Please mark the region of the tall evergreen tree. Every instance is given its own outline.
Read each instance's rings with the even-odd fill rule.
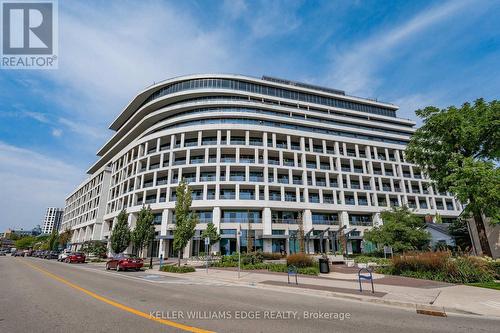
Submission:
[[[143,206],[139,212],[138,215],[135,228],[131,233],[131,239],[133,243],[138,254],[143,254],[144,246],[148,245],[154,238],[155,229],[153,224],[154,216],[150,207]]]
[[[112,251],[116,254],[121,253],[126,250],[130,243],[131,235],[130,229],[128,223],[128,215],[125,210],[122,210],[117,217],[117,221],[113,228],[111,236],[111,247]]]
[[[202,232],[201,237],[202,238],[204,239],[208,237],[209,239],[209,243],[210,247],[209,251],[211,251],[211,249],[212,245],[216,243],[220,240],[220,236],[217,229],[213,223],[209,222],[207,225],[206,229]]]
[[[191,211],[191,204],[192,202],[191,191],[184,178],[179,184],[176,190],[176,203],[175,207],[176,225],[174,232],[173,250],[178,252],[178,266],[180,266],[181,254],[182,251],[194,235],[195,233],[195,229],[198,219],[197,215]]]

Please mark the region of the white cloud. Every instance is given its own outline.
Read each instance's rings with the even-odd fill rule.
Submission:
[[[61,137],[63,133],[64,132],[60,129],[53,128],[51,134],[55,137]]]
[[[419,12],[409,20],[405,20],[405,23],[385,30],[379,31],[366,39],[334,55],[332,65],[327,78],[327,82],[333,82],[338,86],[350,93],[367,96],[371,96],[380,82],[376,75],[377,69],[392,58],[392,56],[400,45],[411,40],[415,36],[432,26],[451,18],[456,14],[464,10],[469,6],[474,6],[474,2],[470,0],[452,0]]]
[[[103,128],[99,128],[95,126],[88,125],[81,122],[77,122],[64,118],[60,118],[59,123],[67,127],[71,131],[87,138],[99,140],[103,140],[109,136],[110,132]]]
[[[116,3],[110,3],[106,9],[83,3],[66,2],[61,4],[60,17],[60,42],[59,70],[55,71],[51,77],[61,89],[54,98],[68,110],[67,118],[70,113],[78,119],[82,119],[102,125],[113,119],[138,91],[154,83],[172,76],[197,72],[216,71],[230,71],[236,58],[228,50],[228,42],[223,31],[209,31],[192,17],[175,8],[173,3],[150,2],[146,3],[130,2],[126,6]]]
[[[287,34],[295,30],[301,25],[301,21],[298,15],[298,9],[301,5],[301,1],[281,1],[277,0],[271,1],[254,1],[249,5],[245,0],[234,0],[228,1],[224,1],[223,10],[231,20],[241,19],[250,29],[250,35],[248,36],[249,40],[266,38],[267,37]]]
[[[0,141],[0,182],[2,186],[0,193],[0,208],[2,215],[0,222],[0,229],[3,230],[9,227],[21,227],[28,228],[41,223],[46,207],[51,206],[63,207],[65,198],[75,186],[85,177],[80,169],[61,161],[30,150],[6,144]]]

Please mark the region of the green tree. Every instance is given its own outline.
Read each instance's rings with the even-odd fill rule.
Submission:
[[[429,243],[430,239],[430,235],[424,228],[424,223],[421,217],[415,215],[407,206],[401,207],[393,207],[392,211],[382,211],[381,216],[384,225],[375,227],[364,234],[365,239],[380,246],[391,246],[395,252],[399,252],[413,250],[419,250],[425,248]]]
[[[500,102],[495,100],[488,103],[481,99],[477,99],[473,105],[466,103],[459,108],[452,106],[442,109],[430,106],[415,112],[423,121],[423,126],[419,128],[413,136],[406,150],[407,159],[420,166],[436,184],[438,190],[454,193],[460,201],[466,204],[462,217],[472,217],[478,231],[480,243],[484,254],[491,256],[491,252],[484,224],[483,215],[489,218],[492,224],[500,223],[500,171],[498,167],[500,154]]]
[[[191,211],[191,204],[192,202],[191,191],[184,178],[179,184],[176,190],[176,203],[175,207],[176,227],[174,231],[174,236],[173,249],[178,252],[178,266],[180,266],[181,252],[195,234],[195,229],[198,219],[197,215]]]
[[[73,234],[73,232],[71,229],[67,229],[60,233],[59,236],[59,243],[61,247],[65,248],[71,239]]]
[[[209,238],[209,244],[210,246],[209,253],[211,250],[212,245],[216,243],[220,240],[220,236],[217,229],[213,223],[209,222],[207,225],[206,229],[202,231],[201,237],[202,239]]]
[[[301,210],[298,214],[297,221],[298,219],[298,231],[297,233],[299,245],[299,252],[301,253],[305,253],[305,236],[303,224],[303,216]]]
[[[59,245],[59,241],[58,243],[59,237],[57,231],[53,231],[50,235],[47,242],[48,242],[48,250],[54,251],[58,249]]]
[[[154,239],[155,229],[153,224],[154,216],[150,207],[149,207],[143,206],[139,212],[138,215],[135,228],[131,233],[131,238],[136,250],[139,253],[143,254],[144,247]]]
[[[92,254],[100,258],[101,258],[105,257],[107,250],[106,244],[104,242],[96,240],[92,240],[94,241],[87,241],[82,244],[81,251],[82,252],[88,255]]]
[[[111,236],[111,247],[112,251],[116,254],[121,253],[126,250],[130,243],[131,235],[130,229],[128,223],[128,215],[124,209],[118,215],[116,223],[113,228]]]
[[[29,249],[33,247],[33,246],[37,241],[38,239],[35,237],[31,236],[28,236],[20,238],[14,242],[16,249],[21,249],[21,250],[25,249]]]

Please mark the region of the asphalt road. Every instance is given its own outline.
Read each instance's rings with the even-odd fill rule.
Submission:
[[[450,316],[445,318],[420,315],[411,310],[326,297],[308,296],[280,291],[273,291],[251,287],[234,286],[224,283],[213,283],[191,280],[183,277],[173,278],[141,272],[112,272],[91,264],[72,265],[34,258],[0,257],[0,332],[121,332],[200,332],[204,330],[220,332],[376,332],[498,332],[500,321],[470,316]],[[330,318],[305,318],[304,313],[330,313]],[[161,322],[153,318],[162,318]]]

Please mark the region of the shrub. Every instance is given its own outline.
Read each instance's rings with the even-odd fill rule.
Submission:
[[[241,254],[241,262],[243,265],[247,264],[251,264],[262,263],[264,258],[262,252],[251,252],[249,253]],[[237,260],[237,255],[236,257],[236,262]]]
[[[284,257],[279,253],[275,253],[263,252],[262,255],[263,259],[266,260],[278,260]]]
[[[488,262],[488,265],[491,270],[494,274],[494,278],[497,280],[500,280],[500,260],[495,260],[497,261],[492,261]]]
[[[353,258],[356,263],[364,263],[373,262],[377,264],[378,265],[388,265],[391,263],[391,259],[387,259],[383,258],[368,256],[357,256]]]
[[[309,267],[314,265],[314,259],[310,256],[306,254],[302,253],[297,253],[291,255],[287,257],[287,266],[291,266],[292,265],[298,268]]]
[[[195,268],[191,266],[186,266],[168,265],[164,265],[161,267],[161,271],[175,273],[184,273],[195,272]]]
[[[494,272],[491,268],[491,264],[479,258],[467,256],[452,258],[449,252],[427,252],[423,253],[412,253],[407,255],[394,257],[392,265],[377,269],[377,272],[383,274],[392,274],[410,277],[456,283],[491,282],[494,278]]]
[[[319,273],[319,267],[315,266],[311,266],[313,267],[307,267],[299,268],[298,271],[299,274],[310,275],[318,275]]]
[[[396,272],[411,271],[432,271],[445,270],[451,256],[449,252],[425,252],[423,253],[412,253],[405,255],[395,256],[392,261]]]

